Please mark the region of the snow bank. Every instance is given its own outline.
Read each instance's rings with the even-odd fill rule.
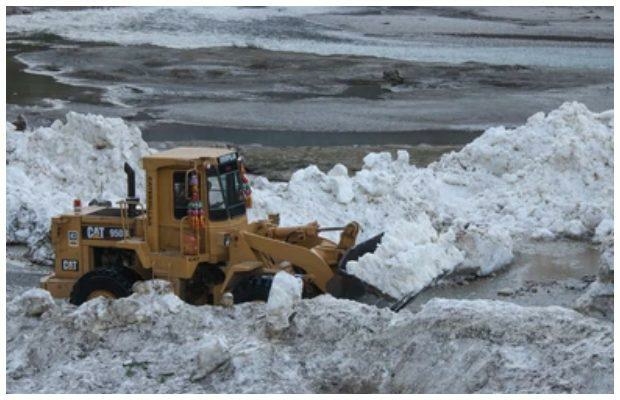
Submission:
[[[129,162],[136,171],[137,195],[143,193],[144,175],[139,165],[139,159],[151,151],[143,140],[139,129],[126,124],[120,119],[71,112],[66,115],[66,123],[57,120],[49,127],[41,127],[23,132],[16,131],[7,123],[7,223],[6,227],[7,243],[26,243],[29,248],[28,257],[35,261],[49,262],[53,256],[48,237],[51,217],[70,210],[73,198],[81,198],[84,205],[94,198],[115,201],[126,196],[126,177],[122,167],[125,161]]]
[[[172,294],[153,291],[139,290],[129,298],[116,300],[94,299],[77,308],[62,301],[54,312],[35,317],[17,313],[7,320],[7,392],[71,392],[164,393],[243,392],[262,393],[285,392],[327,393],[538,392],[613,392],[613,324],[558,307],[521,307],[513,304],[489,300],[461,301],[434,299],[414,315],[406,311],[398,313],[324,295],[297,303],[295,317],[288,328],[276,337],[268,334],[265,303],[247,303],[228,308],[204,306],[197,307],[169,299]],[[174,307],[161,306],[170,303],[179,305]],[[86,315],[91,323],[83,324]]]
[[[529,118],[525,125],[512,130],[501,127],[489,129],[480,137],[457,153],[447,155],[431,166],[437,177],[448,185],[447,190],[440,191],[444,213],[473,220],[502,226],[511,232],[531,236],[536,229],[546,229],[557,237],[590,238],[604,219],[613,219],[613,111],[598,114],[590,112],[584,105],[577,103],[566,103],[546,116],[542,113],[538,113]]]
[[[374,153],[366,155],[362,170],[350,176],[343,165],[337,165],[325,175],[315,165],[295,172],[289,183],[272,183],[262,177],[253,177],[255,208],[250,212],[253,218],[264,218],[268,212],[280,212],[282,225],[295,224],[316,220],[323,225],[344,224],[352,219],[360,222],[364,230],[360,240],[385,231],[383,242],[374,254],[365,255],[356,263],[350,263],[347,269],[391,295],[418,291],[439,275],[459,268],[476,270],[479,274],[488,274],[512,261],[512,240],[520,238],[552,239],[562,237],[589,239],[597,232],[609,229],[609,221],[613,220],[613,111],[597,114],[578,103],[566,103],[546,116],[542,113],[534,114],[524,125],[514,129],[492,128],[458,152],[452,152],[427,168],[418,168],[410,164],[408,152],[399,151],[395,160],[387,153]]]

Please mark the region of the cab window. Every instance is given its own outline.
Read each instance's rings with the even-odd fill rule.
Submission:
[[[188,200],[186,196],[185,187],[185,183],[186,171],[177,171],[173,173],[173,201],[174,211],[173,209],[175,219],[181,219],[187,215]]]

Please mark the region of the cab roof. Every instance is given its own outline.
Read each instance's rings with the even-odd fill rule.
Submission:
[[[172,149],[160,152],[143,157],[144,161],[162,159],[188,161],[204,158],[217,158],[223,155],[232,153],[236,150],[226,148],[204,147],[178,147]]]

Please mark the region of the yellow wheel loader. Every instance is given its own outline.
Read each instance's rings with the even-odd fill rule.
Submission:
[[[354,248],[360,226],[354,221],[343,227],[320,227],[315,221],[303,226],[279,227],[279,215],[269,215],[268,219],[247,223],[246,210],[251,204],[251,195],[243,164],[235,151],[221,148],[177,148],[144,157],[142,162],[146,177],[146,207],[135,196],[135,172],[128,164],[124,165],[127,176],[127,198],[113,207],[109,204],[82,206],[80,200],[74,200],[74,212],[53,217],[51,229],[51,239],[55,252],[54,272],[41,280],[41,286],[57,298],[69,298],[72,303],[79,304],[98,296],[116,298],[131,295],[133,283],[139,280],[162,279],[170,281],[177,296],[192,304],[217,304],[267,299],[272,277],[279,271],[283,270],[300,277],[304,283],[303,296],[310,297],[327,292],[337,297],[358,298],[365,296],[369,287],[344,271],[346,263],[368,251],[373,251],[382,237],[378,236]],[[340,240],[336,243],[321,236],[325,230],[341,230]]]

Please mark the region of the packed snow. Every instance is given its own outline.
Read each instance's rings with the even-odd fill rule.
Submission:
[[[87,115],[70,112],[66,116],[66,122],[56,121],[49,127],[41,127],[23,132],[15,130],[12,124],[7,123],[7,165],[6,169],[7,189],[7,222],[6,227],[7,243],[23,243],[29,246],[28,257],[35,261],[49,263],[54,256],[49,241],[49,230],[52,217],[72,209],[73,199],[80,198],[84,207],[92,199],[116,201],[126,197],[126,178],[123,168],[124,162],[129,162],[136,172],[136,192],[143,200],[144,176],[140,162],[142,157],[151,153],[138,128],[126,124],[121,118],[107,118],[96,115]]]
[[[613,111],[593,113],[580,103],[566,103],[547,115],[536,113],[522,126],[512,129],[501,127],[491,128],[460,151],[447,154],[427,168],[418,168],[411,164],[408,153],[399,150],[395,159],[388,153],[371,153],[366,156],[362,170],[352,174],[340,163],[326,173],[313,166],[296,171],[288,183],[274,183],[261,176],[252,176],[254,208],[249,211],[250,219],[265,218],[268,213],[280,213],[282,225],[304,224],[315,219],[323,226],[343,225],[355,219],[363,228],[360,240],[386,232],[375,254],[367,254],[347,266],[348,270],[395,298],[419,291],[444,274],[464,270],[486,275],[505,266],[513,259],[513,241],[523,239],[550,240],[565,237],[598,241],[613,230]],[[115,200],[125,196],[125,176],[121,166],[127,160],[137,171],[138,196],[143,190],[144,179],[139,159],[150,152],[138,129],[116,119],[70,112],[65,123],[57,121],[51,126],[23,132],[14,131],[8,123],[7,145],[7,243],[27,243],[30,259],[50,262],[53,256],[48,239],[50,217],[69,210],[73,199],[105,198]]]
[[[167,281],[138,282],[133,296],[116,300],[99,297],[76,307],[64,302],[53,304],[37,289],[23,294],[7,304],[7,392],[136,393],[201,393],[205,392],[266,393],[280,392],[341,393],[411,393],[568,392],[593,393],[613,391],[613,325],[561,307],[523,307],[506,302],[483,300],[470,301],[433,299],[414,315],[406,310],[399,313],[325,295],[295,302],[288,327],[275,336],[269,332],[266,303],[246,303],[229,308],[189,305],[174,296]],[[45,309],[42,315],[31,311]]]

